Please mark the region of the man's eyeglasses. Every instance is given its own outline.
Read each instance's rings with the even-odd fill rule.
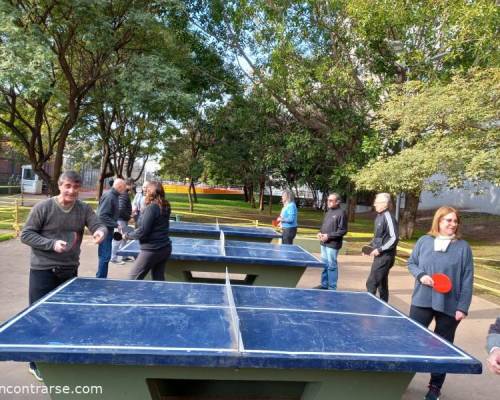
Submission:
[[[442,220],[447,222],[448,223],[453,223],[458,224],[459,221],[457,219],[447,218],[443,218]]]

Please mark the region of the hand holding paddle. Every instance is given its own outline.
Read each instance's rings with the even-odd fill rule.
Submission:
[[[444,274],[440,273],[436,273],[431,276],[425,275],[420,278],[420,282],[425,285],[433,288],[436,292],[445,294],[451,291],[452,287],[452,283],[448,276]]]
[[[440,273],[436,273],[432,275],[432,279],[434,283],[433,285],[433,289],[438,292],[441,293],[445,294],[451,291],[452,287],[452,283],[450,279],[447,275]]]
[[[362,254],[370,256],[374,249],[374,247],[368,245],[364,245],[361,250]]]

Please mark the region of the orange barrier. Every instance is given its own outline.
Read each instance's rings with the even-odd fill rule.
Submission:
[[[211,188],[209,187],[195,187],[197,194],[230,194],[239,195],[243,194],[243,191],[238,189]],[[164,184],[163,186],[166,193],[170,193],[187,194],[189,187],[188,185],[182,185]]]

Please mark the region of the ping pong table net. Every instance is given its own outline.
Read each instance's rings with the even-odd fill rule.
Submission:
[[[225,289],[228,301],[229,309],[231,317],[231,323],[232,323],[235,347],[238,352],[243,352],[244,348],[242,338],[240,327],[240,321],[238,316],[233,294],[229,274],[228,269],[226,266],[225,279]]]

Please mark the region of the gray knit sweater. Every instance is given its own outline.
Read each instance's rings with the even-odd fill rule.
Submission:
[[[408,261],[409,272],[416,278],[412,301],[412,305],[434,309],[454,317],[457,310],[467,313],[472,299],[473,281],[473,261],[472,252],[467,242],[463,240],[455,240],[450,243],[446,252],[440,252],[434,251],[434,237],[425,235],[418,240]],[[435,273],[444,273],[452,280],[452,289],[449,293],[443,294],[437,292],[431,288],[420,283],[420,278],[424,275],[431,275]]]
[[[37,270],[50,269],[59,266],[70,268],[75,268],[79,266],[80,247],[85,226],[93,233],[98,229],[108,232],[106,227],[100,222],[91,207],[87,204],[77,200],[71,209],[65,210],[56,202],[58,198],[54,197],[36,204],[32,209],[21,233],[21,241],[31,247],[31,268]],[[58,253],[53,250],[56,239],[74,243],[70,250],[62,253]]]

